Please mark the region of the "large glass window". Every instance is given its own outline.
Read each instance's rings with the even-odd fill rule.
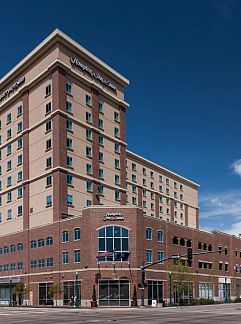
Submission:
[[[213,284],[211,283],[200,283],[199,286],[199,298],[212,299],[213,299]]]
[[[53,284],[51,283],[39,283],[39,305],[43,305],[50,304],[53,302],[53,298],[49,291]]]
[[[129,230],[123,227],[117,226],[108,226],[106,227],[100,228],[98,232],[99,248],[99,261],[127,261],[129,256]],[[111,255],[104,256],[106,252],[107,253],[110,252]]]
[[[162,303],[163,299],[163,288],[164,286],[162,281],[149,281],[148,279],[147,283],[148,289],[148,305],[150,305],[152,304],[152,300],[156,300],[158,304],[159,303]]]
[[[183,282],[179,281],[181,282],[174,282],[174,302],[175,304],[184,305],[189,304],[190,301],[193,297],[193,282]]]
[[[148,240],[152,240],[152,229],[150,228],[146,228],[146,239]]]
[[[79,280],[77,284],[75,281],[66,281],[68,282],[63,282],[63,287],[64,295],[63,304],[65,305],[74,306],[74,303],[75,289],[78,287],[80,299],[81,299],[81,284]]]
[[[129,280],[99,280],[99,306],[129,306]]]

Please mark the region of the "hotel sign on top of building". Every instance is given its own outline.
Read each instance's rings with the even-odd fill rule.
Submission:
[[[116,91],[117,89],[115,85],[110,81],[109,80],[105,80],[100,74],[92,70],[91,68],[84,64],[79,61],[80,60],[74,57],[71,57],[70,60],[71,64],[81,68],[84,72],[88,73],[90,76],[96,79],[105,85],[109,87],[113,90]]]
[[[119,213],[106,213],[104,216],[103,220],[106,221],[115,221],[124,220],[124,218],[123,214]]]
[[[12,93],[17,90],[19,86],[23,84],[25,81],[25,76],[22,77],[18,79],[18,80],[2,93],[0,93],[0,102],[1,102],[5,99],[9,97],[11,94]]]

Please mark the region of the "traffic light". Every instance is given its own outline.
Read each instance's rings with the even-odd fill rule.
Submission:
[[[187,251],[187,261],[190,262],[192,261],[193,257],[192,252],[192,248],[188,248]]]
[[[145,278],[146,274],[144,269],[142,269],[141,272],[141,281],[143,285],[145,281]]]

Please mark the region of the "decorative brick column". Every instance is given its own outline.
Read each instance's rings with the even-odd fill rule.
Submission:
[[[99,133],[95,130],[93,130],[92,135],[92,162],[93,178],[97,180],[98,181],[93,181],[93,196],[92,194],[93,205],[99,205],[100,203],[100,198],[98,188],[99,170],[100,163],[99,162]],[[95,89],[93,88],[91,89],[92,93],[92,122],[94,127],[98,129],[99,127],[99,92]]]
[[[125,190],[126,190],[126,145],[124,144],[123,143],[126,143],[126,109],[123,107],[121,106],[119,107],[120,111],[120,138],[122,142],[120,146],[120,170],[121,188]],[[127,201],[126,192],[122,191],[121,191],[121,205],[126,205],[126,199]]]
[[[66,117],[58,112],[55,113],[56,110],[60,110],[65,111],[66,103],[66,93],[65,88],[66,80],[65,71],[58,67],[52,72],[52,102],[53,112],[52,125],[53,147],[53,168],[62,167],[66,167],[67,151],[66,144],[67,138],[66,121]],[[66,214],[68,210],[66,201],[67,193],[66,173],[62,171],[58,170],[53,172],[53,221],[57,221],[61,219],[63,213]]]

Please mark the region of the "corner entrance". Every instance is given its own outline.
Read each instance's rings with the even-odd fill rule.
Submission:
[[[129,284],[129,280],[101,280],[103,279],[99,280],[99,306],[129,306],[130,304],[129,290],[130,290]]]

